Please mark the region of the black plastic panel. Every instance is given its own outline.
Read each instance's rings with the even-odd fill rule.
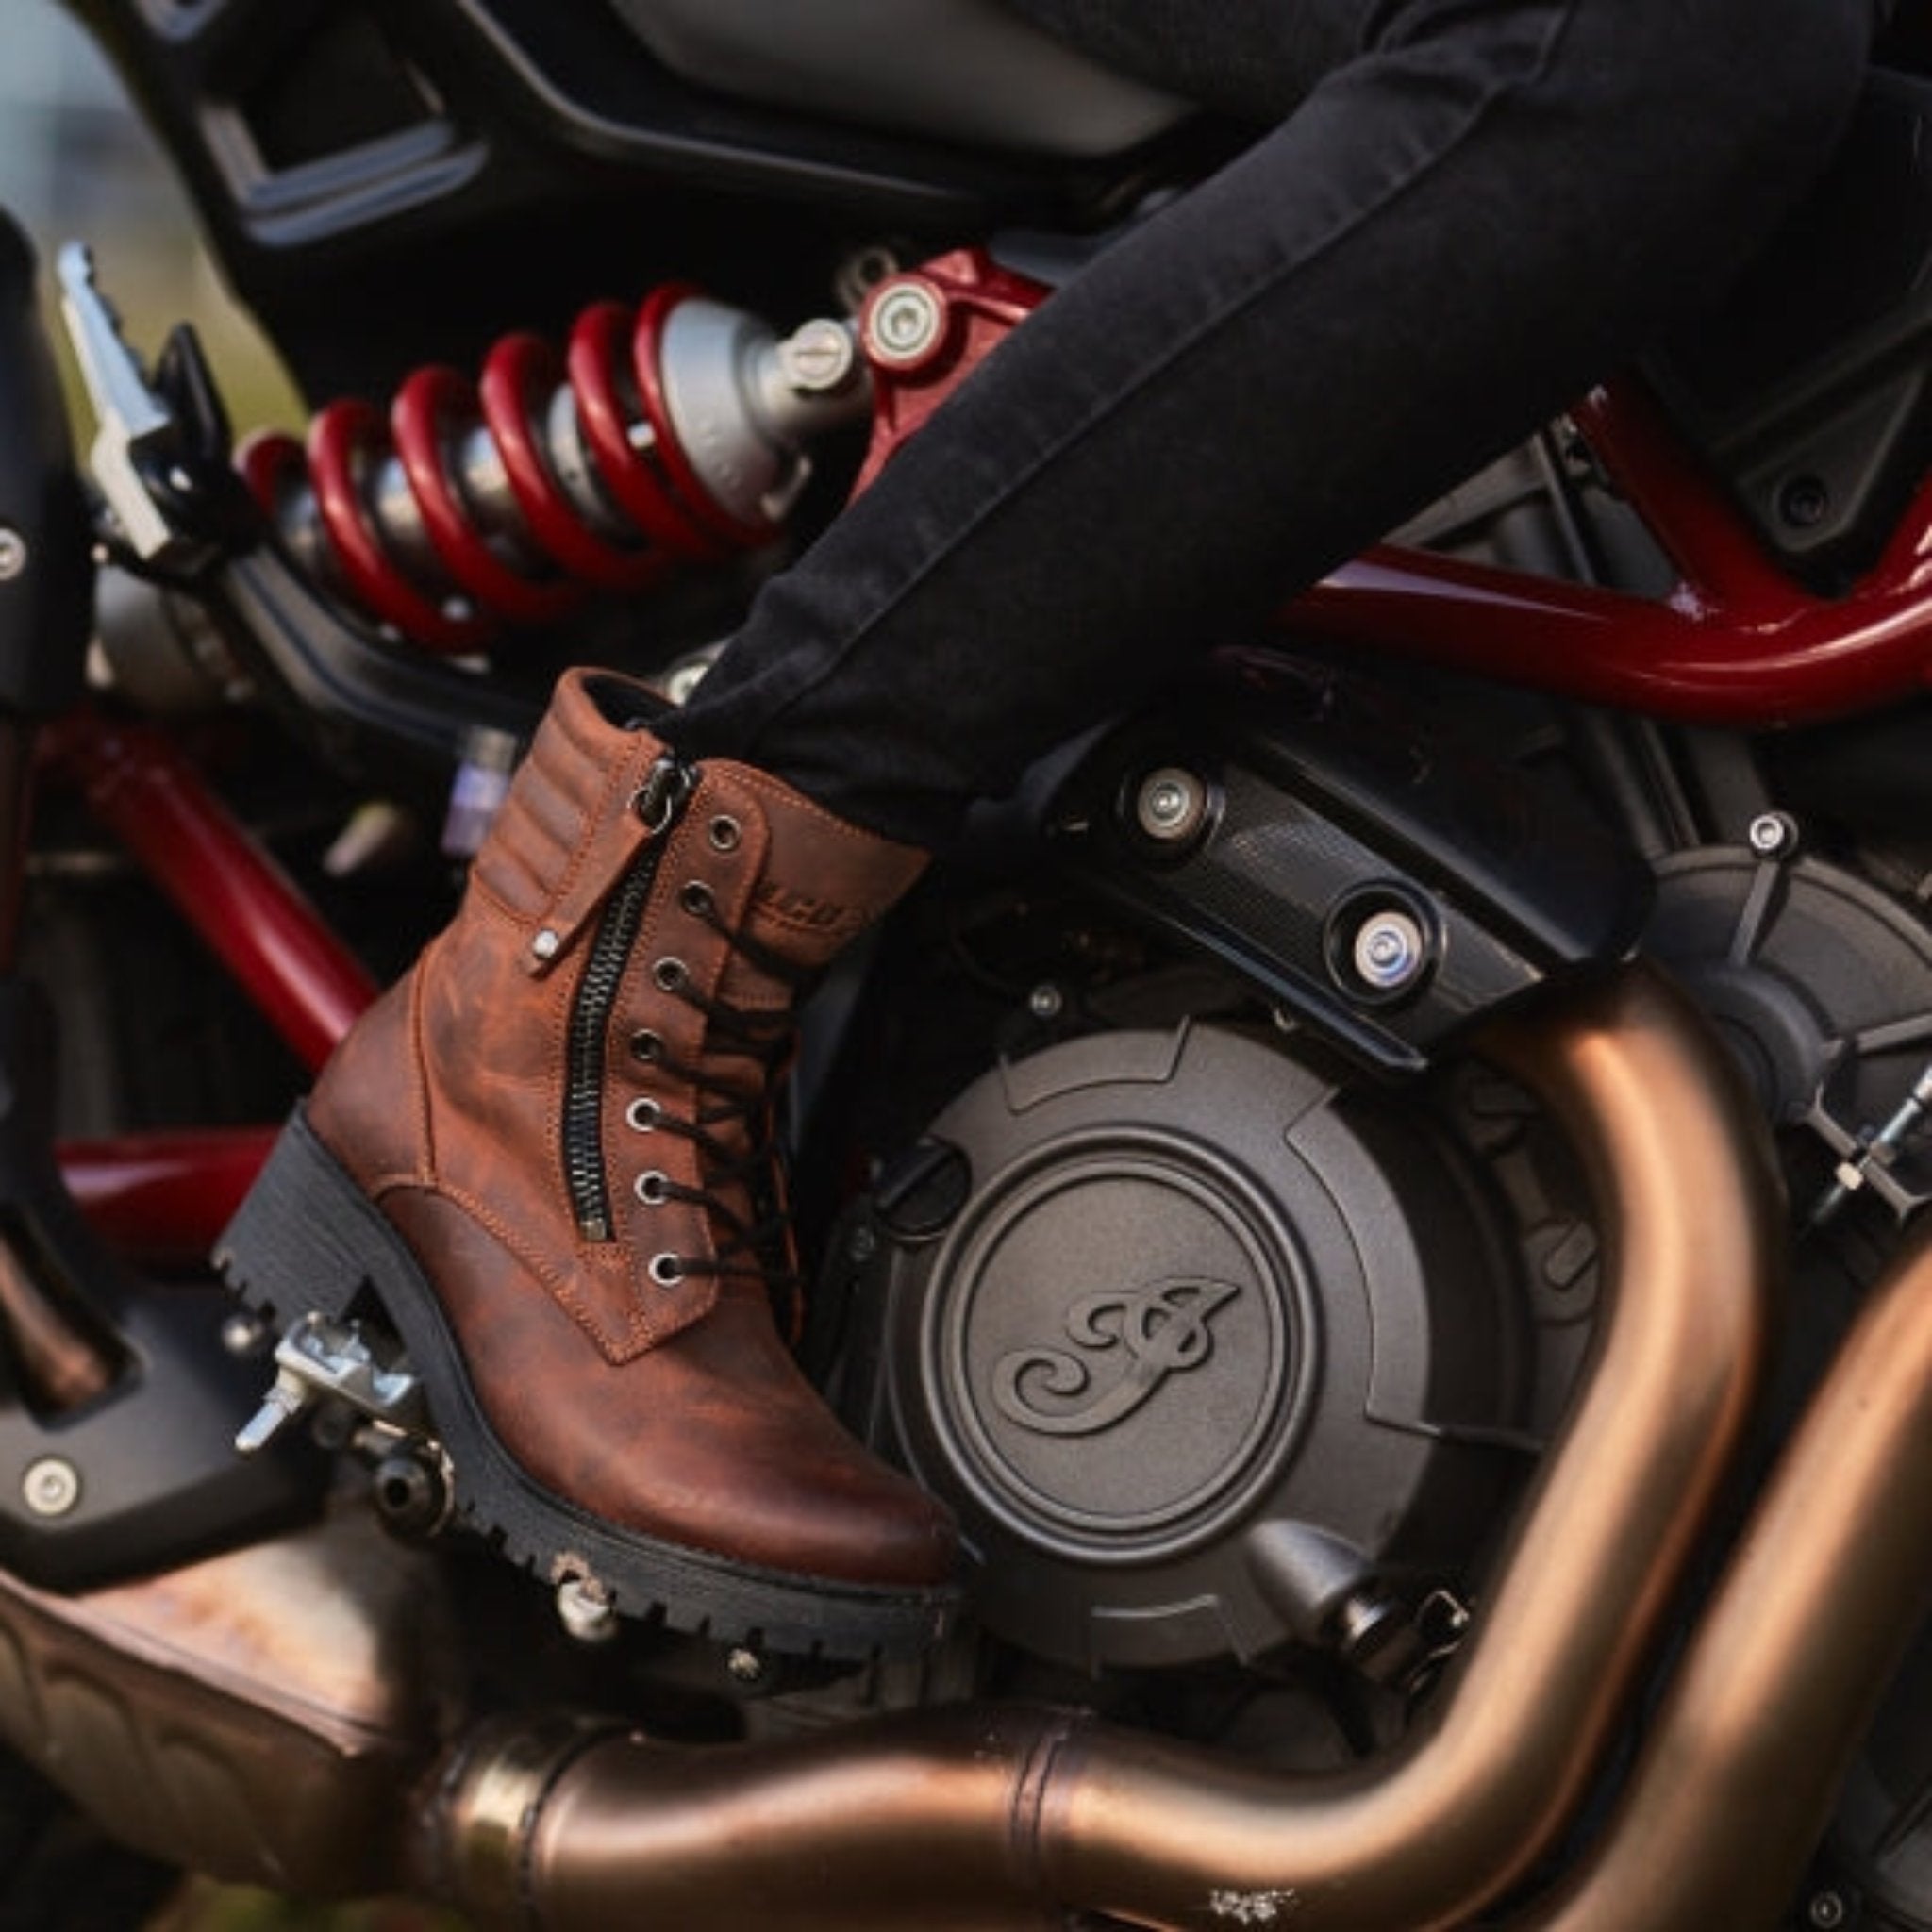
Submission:
[[[53,715],[79,697],[92,617],[91,528],[74,468],[64,408],[36,308],[33,254],[13,222],[0,210],[0,707],[29,715]]]
[[[1828,176],[1746,275],[1719,313],[1681,335],[1650,372],[1666,406],[1732,488],[1770,547],[1792,567],[1825,586],[1873,563],[1932,452],[1932,81],[1896,71],[1875,74],[1849,137]]]
[[[1094,748],[1055,801],[1052,819],[1069,866],[1112,899],[1238,970],[1284,1008],[1358,1060],[1391,1073],[1418,1072],[1470,1027],[1558,974],[1619,958],[1633,945],[1649,904],[1649,872],[1623,846],[1520,773],[1487,762],[1388,701],[1272,660],[1254,661],[1245,691],[1207,693],[1154,722],[1130,724]],[[1368,923],[1392,920],[1421,953],[1418,970],[1398,984],[1371,984],[1354,965]],[[1149,784],[1167,772],[1180,773],[1202,795],[1196,826],[1186,836],[1151,835],[1140,815]]]
[[[1043,33],[998,0],[894,0],[891,30],[882,32],[876,0],[818,0],[803,8],[792,0],[608,0],[664,64],[735,99],[760,100],[855,125],[912,130],[977,145],[1046,155],[1100,157],[1138,145],[1174,124],[1187,111],[1180,102],[1103,67]]]

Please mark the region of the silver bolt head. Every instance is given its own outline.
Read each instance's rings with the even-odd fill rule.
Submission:
[[[220,1339],[225,1352],[239,1358],[245,1358],[260,1353],[270,1339],[270,1332],[265,1324],[254,1315],[237,1311],[225,1317],[221,1325]]]
[[[740,1645],[732,1648],[728,1654],[725,1662],[727,1673],[734,1681],[746,1686],[756,1685],[763,1681],[767,1672],[766,1661],[758,1652],[749,1646]]]
[[[546,961],[556,958],[561,948],[560,935],[553,929],[546,927],[537,932],[531,941],[531,951],[538,959]]]
[[[1135,808],[1137,821],[1144,835],[1163,842],[1176,842],[1191,836],[1198,827],[1207,809],[1207,788],[1194,774],[1177,767],[1165,767],[1149,774],[1139,789]]]
[[[889,364],[903,365],[917,363],[930,352],[944,329],[944,308],[937,291],[920,281],[908,280],[887,286],[874,299],[865,320],[866,346],[874,358]]]
[[[1751,849],[1760,857],[1771,858],[1781,856],[1793,848],[1797,841],[1797,828],[1792,820],[1783,812],[1765,812],[1755,817],[1749,825],[1747,837]]]
[[[28,1466],[22,1479],[22,1493],[27,1508],[38,1516],[53,1518],[67,1514],[78,1504],[81,1492],[81,1479],[75,1466],[60,1457],[44,1457]]]
[[[0,581],[8,581],[20,575],[25,568],[29,558],[28,544],[19,532],[8,525],[0,525]]]
[[[1044,982],[1035,987],[1028,996],[1028,1010],[1035,1019],[1049,1021],[1058,1018],[1065,1008],[1065,998],[1060,989],[1050,982]]]
[[[616,1636],[618,1621],[609,1591],[592,1577],[575,1574],[565,1576],[556,1590],[557,1613],[566,1634],[576,1641],[587,1644],[602,1644]]]
[[[1807,1903],[1807,1913],[1809,1924],[1824,1932],[1844,1924],[1847,1917],[1847,1908],[1842,1896],[1834,1890],[1826,1890],[1813,1894]]]
[[[1427,938],[1419,923],[1409,914],[1396,910],[1386,910],[1371,916],[1356,933],[1351,958],[1357,974],[1365,984],[1378,991],[1396,991],[1411,984],[1424,969],[1427,958]]]

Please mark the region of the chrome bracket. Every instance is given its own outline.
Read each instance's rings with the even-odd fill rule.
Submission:
[[[1928,1063],[1891,1116],[1877,1130],[1853,1135],[1841,1128],[1824,1109],[1822,1091],[1807,1120],[1837,1157],[1832,1178],[1811,1211],[1807,1225],[1815,1230],[1835,1216],[1857,1194],[1868,1191],[1885,1202],[1901,1223],[1907,1219],[1928,1197],[1906,1185],[1893,1170],[1902,1149],[1932,1114],[1932,1063]]]
[[[292,1324],[279,1342],[275,1357],[277,1374],[256,1415],[236,1438],[236,1449],[244,1456],[258,1452],[291,1422],[312,1411],[348,1411],[397,1436],[427,1437],[427,1411],[419,1377],[399,1365],[400,1350],[382,1346],[358,1321],[335,1322],[312,1312]]]

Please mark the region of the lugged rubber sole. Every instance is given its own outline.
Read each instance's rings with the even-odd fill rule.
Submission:
[[[454,1334],[412,1252],[310,1129],[299,1107],[215,1250],[215,1265],[241,1301],[281,1331],[311,1313],[335,1322],[364,1315],[376,1304],[424,1384],[436,1431],[453,1467],[456,1516],[546,1582],[588,1574],[609,1591],[619,1616],[656,1619],[675,1630],[791,1656],[851,1661],[918,1654],[944,1634],[957,1605],[957,1592],[884,1591],[753,1566],[606,1525],[530,1478],[499,1441],[475,1397]]]

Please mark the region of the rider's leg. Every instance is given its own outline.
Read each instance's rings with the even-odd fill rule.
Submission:
[[[1072,727],[1130,704],[1214,640],[1249,633],[1270,609],[1546,419],[1714,290],[1823,162],[1854,98],[1871,31],[1871,0],[1295,0],[1212,9],[1172,0],[1020,0],[1025,10],[1082,31],[1158,72],[1162,57],[1257,108],[1307,93],[1295,112],[1224,172],[1129,235],[1025,323],[798,567],[775,580],[671,737],[692,756],[720,750],[774,767],[835,809],[902,840],[941,841],[967,799],[999,791]],[[1311,71],[1347,45],[1357,51],[1323,78]]]

